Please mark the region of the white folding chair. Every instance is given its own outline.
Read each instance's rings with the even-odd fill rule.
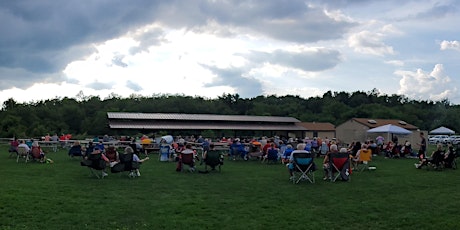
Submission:
[[[26,164],[29,160],[29,153],[26,148],[27,147],[22,146],[18,146],[17,151],[17,161],[18,163],[20,158],[24,158]]]

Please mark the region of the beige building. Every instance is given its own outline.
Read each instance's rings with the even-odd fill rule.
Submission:
[[[330,123],[318,122],[302,122],[297,125],[299,125],[307,129],[304,133],[304,137],[312,138],[315,137],[327,138],[331,139],[335,137],[336,137],[336,132],[335,127],[334,125]]]
[[[385,143],[394,137],[397,137],[399,143],[404,143],[406,140],[412,143],[412,148],[417,148],[416,143],[420,143],[420,131],[418,127],[401,120],[385,119],[356,118],[352,118],[336,127],[336,138],[343,143],[349,144],[354,141],[358,141],[362,142],[368,140],[374,140],[379,135],[385,138]],[[374,128],[388,124],[395,125],[413,132],[411,134],[405,135],[396,134],[380,133],[367,133],[368,130]],[[427,134],[424,130],[425,137],[428,138]]]

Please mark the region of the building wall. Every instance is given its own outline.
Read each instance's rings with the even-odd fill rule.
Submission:
[[[345,144],[349,144],[354,141],[364,141],[366,138],[366,133],[368,129],[368,127],[361,124],[352,120],[349,120],[345,122],[336,127],[336,137],[340,142]]]
[[[392,134],[382,133],[366,133],[370,128],[366,126],[352,120],[350,120],[336,127],[336,131],[337,139],[342,142],[340,143],[349,144],[354,141],[358,141],[363,142],[367,140],[375,140],[376,137],[380,135],[385,138],[385,143],[389,141],[388,139],[392,138]],[[418,150],[418,146],[417,143],[420,143],[420,131],[412,130],[411,129],[412,133],[408,135],[398,135],[394,134],[393,136],[398,137],[398,142],[403,144],[406,140],[411,143],[413,148]],[[427,132],[423,131],[426,137],[427,139]]]
[[[313,131],[306,131],[304,134],[304,136],[309,138],[318,137],[324,138],[327,137],[330,139],[336,137],[336,132],[334,131],[316,131],[317,135],[314,135],[315,132]]]

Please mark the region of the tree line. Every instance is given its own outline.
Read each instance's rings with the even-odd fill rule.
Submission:
[[[0,111],[0,124],[1,130],[0,137],[14,137],[22,138],[43,136],[48,133],[53,134],[70,133],[74,135],[85,136],[101,135],[105,134],[114,135],[119,135],[118,130],[110,130],[108,126],[107,112],[175,113],[238,115],[283,116],[293,117],[304,122],[330,122],[336,126],[352,118],[394,119],[403,120],[418,127],[422,130],[429,130],[442,126],[456,130],[460,130],[460,106],[451,104],[447,99],[439,101],[412,100],[402,95],[392,95],[380,94],[376,88],[371,91],[339,92],[328,91],[321,96],[306,98],[294,95],[278,96],[259,96],[252,98],[242,98],[237,94],[224,94],[214,99],[205,98],[197,96],[173,95],[154,95],[150,96],[132,95],[126,98],[113,94],[103,99],[97,96],[84,96],[82,92],[75,98],[64,97],[25,103],[17,103],[13,97],[4,102]],[[133,134],[133,130],[125,130],[124,133]]]

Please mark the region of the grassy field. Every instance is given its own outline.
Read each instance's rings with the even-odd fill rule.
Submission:
[[[378,170],[353,173],[350,182],[326,182],[322,180],[322,170],[316,171],[316,184],[301,183],[294,185],[288,180],[289,176],[284,165],[266,165],[256,161],[225,161],[221,173],[176,173],[174,163],[157,162],[155,157],[141,165],[141,178],[129,179],[126,174],[111,174],[102,180],[91,177],[88,168],[80,166],[79,160],[69,158],[64,150],[48,154],[55,164],[24,163],[8,157],[6,146],[1,146],[0,175],[0,229],[434,229],[460,229],[458,215],[460,202],[458,198],[460,174],[459,170],[432,171],[414,169],[415,159],[385,159],[377,156],[372,163]],[[321,159],[316,159],[319,164]]]

